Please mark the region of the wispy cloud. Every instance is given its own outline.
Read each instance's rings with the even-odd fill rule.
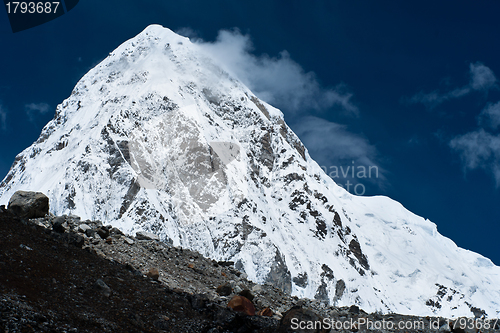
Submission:
[[[483,109],[478,118],[478,124],[484,127],[489,127],[489,128],[494,130],[498,128],[500,125],[500,102],[498,102],[494,104],[488,104],[485,109]]]
[[[252,54],[253,46],[249,35],[244,35],[238,30],[229,31],[221,30],[215,42],[206,42],[199,40],[195,40],[205,51],[213,56],[223,68],[243,82],[260,98],[274,105],[281,107],[284,112],[291,115],[305,109],[323,110],[334,107],[338,107],[343,111],[354,115],[358,115],[358,108],[352,103],[352,94],[342,83],[332,88],[325,88],[320,85],[315,74],[311,72],[307,72],[297,63],[293,60],[287,51],[282,51],[276,58],[265,54],[258,56]],[[191,34],[191,30],[184,29],[185,34]]]
[[[497,187],[500,187],[500,134],[496,132],[500,125],[500,102],[496,103],[488,103],[479,114],[477,117],[477,128],[471,132],[453,137],[451,140],[441,133],[437,133],[438,137],[447,142],[452,151],[459,155],[465,175],[470,170],[481,169],[493,175]],[[497,79],[493,71],[481,62],[469,63],[469,82],[465,85],[442,93],[437,90],[430,93],[420,92],[405,101],[412,103],[420,103],[431,109],[447,101],[465,96],[474,92],[481,92],[486,95],[491,89],[498,89]]]
[[[450,147],[458,153],[462,161],[465,172],[471,170],[478,169],[482,169],[492,174],[496,182],[496,186],[500,187],[500,136],[488,133],[482,128],[475,131],[456,137],[450,141]]]
[[[420,103],[424,104],[427,108],[432,109],[446,101],[464,96],[470,93],[471,89],[468,87],[461,87],[463,88],[458,88],[451,91],[443,94],[438,91],[434,91],[430,93],[419,92],[409,99],[409,103]]]
[[[441,104],[449,100],[456,99],[467,95],[475,91],[481,91],[485,92],[498,87],[496,83],[497,80],[492,70],[480,62],[479,62],[469,64],[469,73],[470,79],[468,84],[462,87],[456,88],[450,91],[442,93],[438,90],[428,93],[422,92],[424,91],[419,92],[406,101],[410,103],[423,103],[427,108],[432,109]]]
[[[478,127],[476,130],[456,137],[449,141],[449,145],[453,151],[459,154],[465,172],[476,169],[482,169],[487,172],[492,174],[495,180],[497,189],[500,185],[500,134],[494,132],[500,127],[500,102],[493,104],[489,104],[482,110],[477,119]]]
[[[476,62],[475,64],[470,63],[470,74],[471,78],[470,80],[469,87],[474,90],[481,91],[486,91],[495,87],[497,80],[492,70],[480,62]]]
[[[374,185],[382,190],[386,184],[385,171],[378,161],[378,151],[366,138],[361,135],[350,132],[345,125],[334,123],[321,118],[310,116],[301,118],[292,128],[301,139],[308,149],[311,155],[325,171],[328,174],[338,183],[345,187],[347,180],[352,184]],[[362,175],[363,168],[367,173]],[[352,172],[354,168],[354,177]],[[371,171],[370,175],[367,171]]]
[[[34,122],[38,114],[44,114],[48,112],[50,110],[50,106],[46,103],[41,102],[43,103],[30,103],[25,105],[24,108],[30,122]]]
[[[6,123],[7,117],[7,113],[1,104],[0,105],[0,130],[5,131],[6,131],[7,127],[7,121]]]

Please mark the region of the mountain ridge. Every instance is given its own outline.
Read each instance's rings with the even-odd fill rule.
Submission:
[[[221,68],[199,46],[163,27],[153,25],[120,46],[78,82],[70,97],[57,107],[55,118],[45,126],[38,140],[18,156],[7,176],[0,184],[0,204],[6,202],[17,189],[29,189],[43,192],[49,196],[54,215],[74,214],[86,219],[111,221],[127,233],[143,230],[154,232],[169,244],[186,247],[218,260],[231,260],[255,282],[269,282],[300,297],[311,297],[338,305],[356,304],[368,311],[399,312],[405,314],[440,315],[448,317],[470,314],[472,306],[491,316],[498,316],[500,292],[494,281],[500,281],[500,269],[488,259],[469,251],[458,248],[452,241],[440,235],[435,224],[408,211],[399,203],[385,197],[355,197],[334,183],[311,158],[301,142],[285,123],[281,111],[258,99],[250,90]]]

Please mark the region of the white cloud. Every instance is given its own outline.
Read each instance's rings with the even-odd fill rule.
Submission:
[[[241,34],[238,30],[231,31],[221,30],[215,42],[196,41],[202,48],[216,59],[223,68],[243,82],[260,98],[281,108],[286,113],[294,114],[303,109],[309,109],[322,110],[337,106],[348,113],[358,115],[358,108],[351,102],[352,95],[342,84],[332,88],[323,88],[318,82],[316,76],[313,72],[305,72],[303,68],[291,58],[287,51],[283,51],[276,57],[271,57],[267,55],[256,56],[252,54],[253,47],[249,36]]]
[[[494,130],[498,128],[500,125],[500,102],[495,103],[497,104],[488,104],[479,115],[478,120],[479,124],[483,126],[484,127],[488,127]]]
[[[50,106],[46,103],[29,103],[24,106],[26,114],[27,114],[29,119],[31,122],[35,121],[35,118],[37,114],[43,114],[47,113],[50,109]]]
[[[317,150],[323,152],[328,152],[328,156],[324,156],[329,159],[340,160],[360,160],[365,164],[374,164],[370,157],[375,155],[375,148],[369,144],[367,140],[348,131],[345,125],[334,123],[321,118],[308,116],[301,119],[294,128],[295,132],[307,146],[313,147],[312,150]]]
[[[489,103],[481,112],[477,118],[477,122],[479,126],[477,130],[456,137],[449,142],[449,146],[460,156],[463,166],[464,172],[476,169],[482,169],[492,174],[495,180],[497,188],[500,187],[500,134],[488,133],[486,129],[492,130],[494,133],[500,125],[500,102],[493,104]]]
[[[482,90],[486,91],[494,87],[495,87],[497,80],[492,70],[480,62],[476,62],[475,64],[470,63],[470,70],[471,80],[469,85],[472,89],[477,90]]]
[[[445,93],[441,93],[437,90],[430,93],[425,93],[422,91],[411,97],[408,101],[411,103],[421,103],[430,109],[434,108],[440,104],[449,100],[459,98],[467,95],[474,91],[481,91],[486,92],[491,89],[497,88],[496,82],[497,82],[496,78],[492,70],[480,62],[478,62],[469,64],[469,73],[470,79],[469,83],[465,86],[457,88]]]
[[[46,103],[31,103],[25,105],[25,109],[28,111],[34,112],[38,112],[42,114],[46,113],[50,110],[50,106]]]
[[[488,133],[483,129],[480,129],[457,137],[451,140],[449,144],[451,148],[459,154],[463,164],[464,171],[472,170],[480,168],[488,172],[491,172],[495,179],[497,188],[500,186],[500,136]]]
[[[352,183],[364,183],[368,182],[375,185],[380,188],[384,188],[385,179],[384,174],[385,170],[381,167],[377,161],[378,150],[365,138],[360,135],[349,132],[346,126],[325,120],[317,117],[309,116],[301,118],[292,128],[308,149],[311,155],[326,172],[340,185],[348,179]],[[371,177],[363,177],[356,173],[363,168],[368,171],[371,166],[373,172]],[[353,166],[355,171],[354,178],[351,173]],[[337,178],[332,172],[336,170],[338,171]],[[342,169],[345,173],[343,176]]]
[[[409,103],[420,103],[424,104],[427,108],[431,109],[448,100],[458,98],[467,95],[472,90],[468,87],[464,87],[462,88],[458,88],[444,94],[439,93],[437,90],[430,93],[419,92],[409,99]]]

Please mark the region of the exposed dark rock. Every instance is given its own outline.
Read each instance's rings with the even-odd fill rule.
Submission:
[[[9,201],[8,206],[8,210],[12,212],[14,215],[25,218],[37,218],[44,217],[49,211],[49,200],[47,196],[40,192],[16,191],[12,196]]]
[[[229,296],[232,292],[232,288],[230,284],[228,283],[224,283],[226,284],[219,285],[216,290],[219,295],[224,296]]]
[[[75,246],[81,248],[84,244],[84,239],[81,235],[71,232],[70,233],[66,233],[62,234],[61,239],[67,244]]]
[[[272,317],[274,313],[273,312],[269,307],[267,307],[261,310],[257,313],[258,315],[263,316]]]
[[[246,289],[245,289],[241,291],[237,294],[240,295],[250,300],[251,302],[255,297],[250,290]]]
[[[316,300],[328,302],[329,298],[326,282],[323,280],[320,285],[317,289],[314,297]]]
[[[360,312],[360,310],[358,306],[354,305],[352,305],[349,309],[349,313],[354,314],[359,314]]]
[[[314,191],[314,197],[319,200],[324,204],[325,204],[329,201],[328,200],[323,194],[316,191]]]
[[[350,250],[354,255],[362,267],[368,270],[369,268],[368,260],[367,260],[366,256],[362,253],[361,248],[359,243],[356,239],[352,239],[349,245]]]
[[[218,261],[217,264],[221,266],[226,267],[234,266],[234,262],[232,261]]]
[[[110,235],[115,236],[120,236],[124,235],[122,231],[115,227],[114,227],[109,230]]]
[[[485,311],[479,308],[473,306],[472,305],[470,309],[473,314],[475,318],[480,318],[485,316]]]
[[[291,280],[291,275],[282,257],[280,252],[276,249],[275,261],[272,266],[269,274],[266,279],[267,281],[271,283],[276,287],[282,290],[286,293],[290,293],[292,285]]]
[[[298,190],[295,190],[291,195],[292,200],[291,200],[289,204],[289,208],[295,210],[298,206],[306,204],[310,204],[310,202],[309,200],[304,193]]]
[[[94,284],[94,288],[100,291],[104,296],[109,297],[111,294],[111,289],[102,279],[98,279]]]
[[[328,232],[327,231],[327,227],[325,221],[319,218],[317,218],[316,221],[316,229],[315,234],[318,238],[325,239],[326,236]]]
[[[341,219],[338,213],[336,212],[335,211],[334,220],[334,224],[340,228],[342,228],[342,224]]]
[[[293,181],[304,181],[304,177],[303,176],[296,173],[290,173],[284,177],[285,182],[286,180],[287,185]]]
[[[334,301],[335,302],[341,299],[343,295],[346,288],[345,282],[341,279],[336,282]]]
[[[66,224],[65,218],[60,216],[61,217],[56,217],[52,222],[52,229],[57,232],[59,233],[63,233],[65,232],[67,228],[66,229],[65,222]]]
[[[209,300],[208,296],[205,294],[195,294],[193,295],[188,295],[189,300],[193,309],[198,310],[205,309]]]
[[[155,267],[151,267],[146,274],[146,276],[152,279],[157,281],[159,279],[160,275],[159,270]]]
[[[329,280],[333,280],[334,278],[333,270],[327,265],[323,263],[322,268],[323,271],[320,276],[323,277],[327,278]]]
[[[103,239],[107,239],[109,237],[110,233],[108,228],[103,226],[96,229],[96,233]]]
[[[260,160],[259,162],[263,165],[267,166],[270,169],[272,169],[274,162],[274,155],[271,144],[271,137],[268,131],[261,137],[260,141],[261,145],[261,152]]]
[[[169,322],[164,319],[158,319],[160,320],[156,320],[153,324],[155,328],[159,329],[164,331],[169,330],[170,327]]]
[[[232,322],[237,316],[237,314],[229,309],[225,308],[223,308],[218,310],[215,316],[215,322],[221,325],[227,324]]]
[[[127,211],[141,188],[139,182],[134,178],[123,200],[120,210],[119,218],[121,218],[126,212]],[[128,147],[127,149],[127,154],[128,152]]]
[[[65,191],[66,195],[65,200],[67,203],[69,209],[71,209],[71,210],[76,208],[76,205],[74,201],[74,197],[76,196],[76,191],[74,185],[75,184],[66,183],[65,186]]]
[[[433,299],[429,299],[426,301],[426,305],[430,307],[441,308],[441,305],[439,301]]]
[[[97,232],[93,229],[88,229],[85,231],[85,235],[88,237],[95,237],[96,233]]]
[[[254,96],[249,96],[250,99],[258,108],[266,117],[268,119],[270,119],[270,116],[268,111],[265,107],[260,101],[259,99]]]
[[[305,273],[301,273],[296,277],[295,277],[292,279],[295,284],[300,287],[304,288],[307,286],[308,282],[308,277],[307,272],[303,272]]]
[[[227,306],[235,311],[244,313],[251,316],[255,315],[255,308],[251,301],[245,297],[244,296],[236,295],[229,302]]]

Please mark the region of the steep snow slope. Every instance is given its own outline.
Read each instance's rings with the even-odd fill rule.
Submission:
[[[13,193],[19,189],[42,191],[49,196],[54,214],[74,214],[86,219],[100,219],[129,232],[144,230],[155,232],[168,242],[197,250],[212,258],[232,260],[256,282],[270,282],[297,295],[315,298],[339,305],[357,304],[367,311],[399,312],[406,314],[454,316],[485,312],[490,316],[498,316],[500,309],[500,268],[478,254],[459,248],[451,241],[438,233],[435,224],[411,213],[400,204],[386,197],[355,197],[334,183],[309,156],[304,146],[284,122],[282,113],[254,96],[249,89],[221,69],[199,46],[161,26],[153,25],[120,46],[79,81],[69,98],[57,107],[55,118],[47,124],[36,142],[16,157],[14,165],[0,185],[0,204],[6,204]]]

